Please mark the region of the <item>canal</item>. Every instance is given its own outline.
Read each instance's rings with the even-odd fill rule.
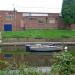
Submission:
[[[26,52],[26,48],[25,45],[21,45],[17,46],[16,45],[12,46],[5,45],[7,46],[0,46],[0,57],[1,55],[0,59],[5,60],[12,64],[15,63],[20,64],[24,63],[29,66],[48,66],[52,65],[54,61],[53,58],[54,54],[58,53],[60,52]],[[68,50],[72,53],[73,53],[74,56],[75,52],[75,45],[66,45],[68,46]]]

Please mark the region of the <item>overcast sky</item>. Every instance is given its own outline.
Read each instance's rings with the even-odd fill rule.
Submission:
[[[61,12],[62,2],[64,0],[0,0],[0,10],[13,10],[14,6],[16,9],[16,10],[20,11],[29,12],[45,12],[56,13],[60,13]]]

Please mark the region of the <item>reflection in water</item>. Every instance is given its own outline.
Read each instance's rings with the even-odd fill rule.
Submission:
[[[10,62],[11,63],[17,62],[15,63],[19,64],[25,62],[27,65],[31,65],[35,66],[33,65],[42,66],[48,66],[52,64],[53,60],[53,54],[55,54],[55,52],[51,53],[52,52],[32,52],[27,55],[23,54],[25,52],[26,54],[25,50],[26,51],[25,45],[21,46],[1,46],[0,49],[5,52],[6,51],[12,51],[10,52],[14,51],[15,53],[15,54],[7,53],[6,53],[2,56],[4,56],[3,60],[4,59]],[[75,50],[75,46],[68,46],[68,50],[70,50],[74,51]],[[22,54],[16,54],[17,53],[15,52],[20,52],[21,53],[23,50],[23,53]],[[28,63],[26,63],[26,62],[27,62]]]
[[[0,46],[0,50],[11,50],[15,51],[18,50],[19,52],[19,50],[23,51],[21,50],[25,51],[26,49],[25,45],[18,46],[14,45],[15,46]],[[68,46],[68,50],[74,50],[75,48],[75,46],[73,44],[72,46]]]
[[[19,46],[13,45],[15,46],[1,46],[0,48],[3,50],[25,50],[25,46]]]
[[[4,54],[4,58],[11,58],[12,56],[12,54]]]

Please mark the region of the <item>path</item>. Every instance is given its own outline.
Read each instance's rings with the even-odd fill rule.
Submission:
[[[11,42],[13,43],[9,42],[4,42],[0,41],[3,43],[0,43],[0,45],[21,45],[34,44],[49,44],[62,45],[75,45],[75,42]]]

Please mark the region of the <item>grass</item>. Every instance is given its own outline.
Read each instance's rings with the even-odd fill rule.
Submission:
[[[58,38],[75,38],[75,31],[69,30],[57,30],[43,29],[27,29],[29,30],[22,31],[18,31],[6,32],[2,32],[2,37],[5,38],[52,38],[52,39],[56,38],[60,39]]]

